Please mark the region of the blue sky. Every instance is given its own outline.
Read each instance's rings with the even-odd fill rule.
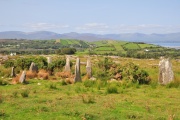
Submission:
[[[74,32],[83,33],[95,33],[99,34],[124,33],[144,33],[148,34],[155,33],[167,33],[180,32],[180,0],[0,0],[0,31],[22,31],[26,32],[41,31],[50,31],[60,33]]]

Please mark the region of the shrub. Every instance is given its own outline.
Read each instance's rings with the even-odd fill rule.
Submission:
[[[115,84],[111,84],[107,86],[106,92],[110,94],[113,93],[118,93],[118,90],[116,85]]]
[[[0,79],[0,85],[7,85],[9,83],[7,81]]]
[[[11,72],[11,68],[4,68],[2,65],[0,68],[0,76],[9,77],[10,77]]]
[[[35,72],[27,71],[26,73],[26,77],[27,79],[31,79],[37,77],[37,73]]]
[[[57,77],[66,78],[70,78],[71,77],[71,73],[69,72],[56,72],[55,75]]]
[[[133,82],[139,82],[139,84],[149,84],[151,80],[147,72],[143,70],[139,70],[133,73],[133,79],[134,77]]]
[[[12,79],[12,83],[15,84],[19,82],[20,76],[21,75],[18,75]]]
[[[62,48],[58,50],[55,52],[58,54],[75,54],[76,50],[75,48]]]
[[[54,61],[48,65],[47,69],[51,71],[52,73],[53,71],[54,73],[55,69],[60,69],[64,67],[66,63],[65,60],[66,59],[59,59],[55,61]]]
[[[27,90],[23,90],[21,93],[21,96],[24,98],[29,96],[30,91],[26,89]]]
[[[40,70],[38,73],[38,78],[40,79],[47,80],[49,77],[49,73],[48,72],[44,70]]]
[[[39,69],[47,68],[48,63],[47,62],[46,58],[41,56],[39,57],[31,57],[23,58],[19,58],[16,60],[14,65],[17,67],[20,67],[22,69],[20,70],[29,69],[29,65],[30,66],[32,62],[36,63],[36,65],[37,65]]]
[[[15,66],[14,65],[15,61],[13,60],[6,60],[4,64],[5,69],[6,68]]]

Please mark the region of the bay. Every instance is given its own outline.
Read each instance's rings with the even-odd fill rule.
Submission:
[[[168,42],[168,43],[159,42],[157,43],[150,43],[152,44],[161,46],[165,47],[176,48],[180,49],[180,42],[171,42],[173,43]]]

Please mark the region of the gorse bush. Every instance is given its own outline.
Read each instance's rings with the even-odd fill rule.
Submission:
[[[0,66],[0,76],[6,77],[10,77],[11,72],[11,68],[5,68],[4,66]]]
[[[15,66],[15,60],[6,60],[4,64],[4,67],[7,68]]]
[[[40,57],[36,57],[32,56],[34,57],[19,58],[15,60],[7,60],[4,65],[6,68],[15,66],[16,67],[20,68],[21,70],[28,69],[29,69],[30,66],[33,61],[36,65],[37,65],[39,69],[43,69],[47,68],[48,62],[47,64],[47,59],[46,58],[41,56]]]
[[[59,59],[54,61],[48,65],[47,69],[53,72],[55,69],[60,69],[64,67],[66,63],[66,60],[64,59]]]
[[[151,80],[147,72],[143,70],[138,70],[134,72],[133,75],[133,82],[138,82],[140,84],[149,84]]]

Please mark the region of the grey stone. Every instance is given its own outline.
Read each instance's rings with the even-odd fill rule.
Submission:
[[[15,73],[15,68],[13,66],[11,69],[11,77],[15,77],[16,76]]]
[[[21,83],[25,83],[26,79],[26,73],[27,72],[23,71],[20,77],[19,82]]]
[[[64,69],[65,72],[70,72],[71,71],[70,68],[70,58],[68,56],[66,59],[65,71]]]
[[[172,65],[169,59],[169,58],[165,59],[162,59],[159,63],[159,79],[158,79],[160,84],[164,84],[164,85],[169,83],[170,82],[174,79],[174,74],[172,69]]]
[[[81,77],[80,66],[80,60],[81,59],[77,58],[75,68],[75,75],[74,82],[80,82],[81,81]]]
[[[34,64],[36,63],[32,62],[30,67],[29,70],[29,71],[34,72],[38,72],[38,67]]]
[[[92,76],[92,71],[90,59],[89,57],[87,60],[86,70],[88,79],[90,79]]]
[[[52,63],[52,58],[51,57],[47,57],[47,62],[48,64]]]

